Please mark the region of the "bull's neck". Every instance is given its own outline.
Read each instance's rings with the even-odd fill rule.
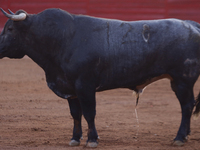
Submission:
[[[52,62],[47,58],[45,57],[41,54],[35,51],[34,52],[28,53],[27,56],[29,57],[36,63],[46,72],[48,72],[48,71],[51,67],[52,66]]]

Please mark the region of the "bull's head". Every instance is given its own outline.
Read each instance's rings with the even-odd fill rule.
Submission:
[[[16,14],[15,14],[9,10],[10,14],[9,14],[2,9],[1,10],[6,17],[10,19],[6,22],[6,23],[3,30],[0,35],[0,58],[6,57],[13,58],[21,58],[25,55],[23,51],[23,43],[22,39],[23,35],[23,32],[25,32],[24,27],[26,23],[25,23],[27,19],[27,13],[21,10],[16,12]]]

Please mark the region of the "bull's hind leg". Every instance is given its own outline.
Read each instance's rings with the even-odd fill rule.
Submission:
[[[177,81],[175,80],[171,82],[171,84],[172,88],[176,95],[180,103],[182,112],[182,118],[180,127],[176,137],[174,140],[174,145],[182,146],[187,139],[187,137],[190,133],[190,121],[195,102],[193,92],[193,87],[194,83],[192,82],[191,81],[186,83],[186,81]]]
[[[76,146],[80,145],[80,138],[82,137],[82,133],[81,122],[82,112],[79,100],[77,99],[79,98],[72,99],[68,98],[69,108],[70,106],[70,112],[72,116],[74,121],[73,136],[69,144],[71,146]]]

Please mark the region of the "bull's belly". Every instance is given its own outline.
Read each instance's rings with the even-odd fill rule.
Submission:
[[[136,92],[141,93],[145,87],[152,83],[161,79],[162,79],[166,78],[172,81],[173,80],[171,76],[168,74],[162,74],[162,75],[155,77],[154,77],[150,79],[146,79],[148,80],[144,81],[144,83],[137,85],[135,89]]]
[[[133,82],[122,84],[120,83],[119,87],[116,83],[117,82],[118,81],[112,81],[115,82],[112,86],[111,82],[109,85],[99,85],[96,89],[97,92],[111,89],[120,88],[128,88],[135,91],[135,92],[140,93],[144,90],[142,89],[145,89],[145,87],[156,81],[158,81],[158,80],[166,78],[166,79],[173,80],[171,76],[168,74],[164,74],[150,78],[146,79],[137,79],[141,82],[138,83],[135,79]],[[124,81],[119,81],[122,82]],[[116,86],[113,86],[114,85]]]

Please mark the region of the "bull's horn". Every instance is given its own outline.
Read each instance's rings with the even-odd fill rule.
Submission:
[[[18,15],[9,14],[6,12],[1,8],[0,8],[3,14],[10,19],[14,21],[22,21],[26,19],[26,14],[25,13],[21,13]]]
[[[11,15],[15,15],[15,13],[13,13],[9,8],[8,10]]]

